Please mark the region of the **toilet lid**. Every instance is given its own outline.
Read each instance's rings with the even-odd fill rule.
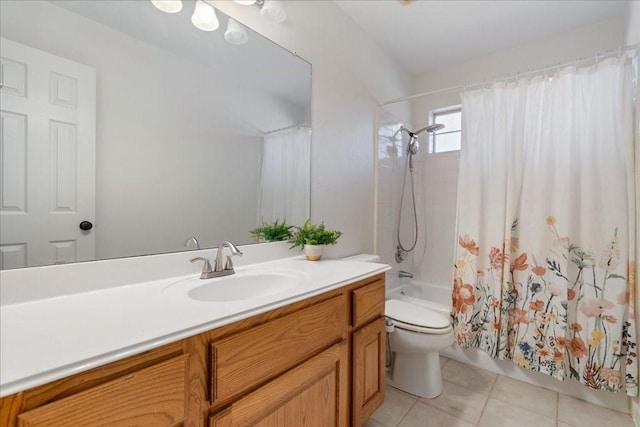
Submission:
[[[434,330],[434,331],[448,329],[451,327],[450,321],[446,316],[431,309],[404,301],[394,299],[386,300],[385,307],[385,315],[392,320],[416,327],[417,330],[423,329]]]

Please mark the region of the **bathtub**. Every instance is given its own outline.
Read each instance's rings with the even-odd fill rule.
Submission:
[[[452,290],[451,286],[431,284],[414,280],[412,280],[391,290],[387,294],[387,299],[393,299],[404,300],[442,312],[449,315],[451,307],[451,294]]]
[[[440,352],[441,355],[463,363],[494,372],[501,375],[559,392],[615,410],[630,413],[630,399],[623,394],[617,394],[594,390],[588,388],[572,380],[560,381],[541,373],[526,370],[519,367],[508,360],[501,360],[493,358],[483,351],[478,349],[462,349],[456,343]],[[448,316],[451,312],[452,302],[451,298],[452,286],[428,283],[416,280],[412,280],[388,291],[385,299],[396,299],[403,300],[438,311]]]

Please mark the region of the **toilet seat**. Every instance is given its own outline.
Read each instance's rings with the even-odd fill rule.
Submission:
[[[385,301],[385,313],[386,317],[392,320],[395,327],[410,331],[428,334],[448,334],[451,330],[451,323],[447,317],[431,309],[404,301],[393,299]]]

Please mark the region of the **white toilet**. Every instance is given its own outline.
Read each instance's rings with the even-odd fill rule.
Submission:
[[[439,351],[451,345],[454,341],[453,328],[447,316],[434,310],[402,300],[392,299],[386,301],[386,310],[388,337],[390,344],[392,363],[388,370],[387,382],[396,388],[412,394],[427,398],[434,398],[441,394],[443,385],[441,375],[439,356]]]
[[[454,340],[453,329],[448,316],[432,309],[406,301],[394,299],[386,300],[385,314],[387,321],[388,336],[391,351],[392,365],[388,368],[387,383],[403,391],[426,398],[434,398],[442,393],[442,380],[440,368],[439,351],[453,344]],[[359,254],[342,259],[347,260],[374,262],[380,262],[380,256],[368,254]]]

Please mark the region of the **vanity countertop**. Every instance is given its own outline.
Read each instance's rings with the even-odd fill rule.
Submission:
[[[0,396],[5,396],[102,365],[304,299],[383,272],[390,268],[388,265],[358,261],[326,260],[310,262],[299,256],[235,268],[238,274],[277,271],[295,272],[300,279],[299,286],[271,295],[236,301],[216,302],[197,301],[188,296],[188,291],[207,281],[190,280],[199,277],[192,275],[175,277],[88,292],[7,305],[0,307]]]

